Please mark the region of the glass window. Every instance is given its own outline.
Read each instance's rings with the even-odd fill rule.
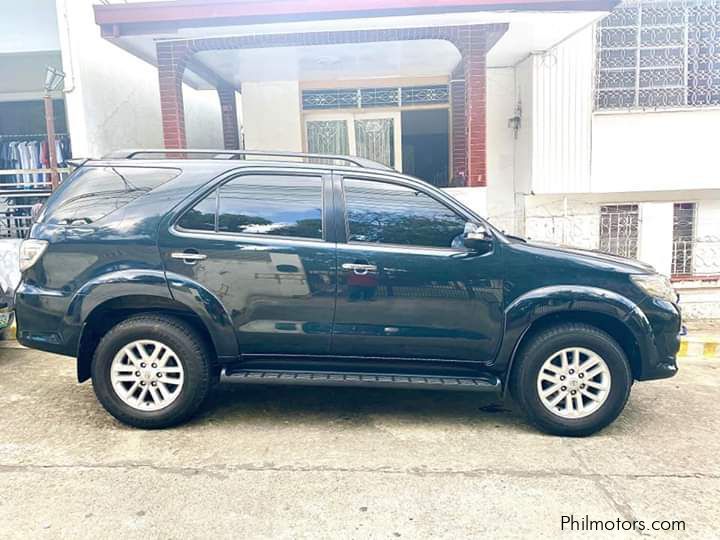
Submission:
[[[89,166],[81,168],[70,178],[63,183],[54,197],[49,200],[41,219],[53,224],[81,225],[95,222],[181,174],[177,169],[170,169],[139,167],[97,167]]]
[[[392,184],[370,181],[346,179],[344,182],[350,242],[363,242],[444,248],[461,247],[466,220],[439,202],[425,194],[409,188]]]
[[[220,187],[218,222],[218,231],[223,232],[296,237],[322,239],[322,183],[320,177],[270,175],[260,176],[249,175],[239,177]]]
[[[215,219],[217,207],[217,190],[213,190],[213,192],[200,201],[191,209],[184,214],[178,222],[178,227],[189,230],[210,231],[215,231]]]

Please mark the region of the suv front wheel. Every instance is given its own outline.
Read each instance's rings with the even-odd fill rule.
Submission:
[[[576,323],[568,323],[549,328],[532,337],[523,347],[516,361],[511,380],[511,392],[532,423],[548,433],[569,436],[583,436],[591,434],[609,425],[622,411],[627,401],[632,383],[632,376],[625,353],[613,338],[603,331],[593,326]]]
[[[125,424],[148,429],[169,427],[183,422],[195,413],[208,395],[210,388],[210,358],[203,341],[191,327],[183,321],[174,317],[159,315],[136,315],[114,326],[101,340],[96,350],[92,363],[92,381],[97,398],[108,412]]]

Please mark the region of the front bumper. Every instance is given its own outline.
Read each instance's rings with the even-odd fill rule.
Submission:
[[[678,372],[677,355],[680,347],[681,335],[681,315],[678,306],[670,302],[654,298],[647,298],[640,304],[639,308],[647,322],[647,326],[638,338],[641,357],[638,368],[634,374],[636,379],[642,381],[668,378],[674,376]]]

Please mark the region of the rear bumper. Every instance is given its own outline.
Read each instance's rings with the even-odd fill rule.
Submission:
[[[69,301],[67,297],[57,291],[50,291],[31,286],[27,286],[21,283],[15,295],[15,311],[17,326],[16,336],[19,343],[27,347],[57,354],[74,357],[77,353],[80,333],[80,327],[66,324],[64,315]]]

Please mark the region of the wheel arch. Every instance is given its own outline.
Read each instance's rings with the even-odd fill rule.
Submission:
[[[503,383],[504,393],[507,393],[510,377],[520,350],[533,336],[546,329],[567,322],[580,322],[601,329],[616,340],[627,356],[634,379],[638,377],[643,368],[643,357],[647,353],[652,330],[646,317],[634,303],[625,297],[613,292],[593,287],[582,287],[578,286],[564,287],[555,286],[532,291],[513,301],[506,311],[506,329],[502,357],[504,366]]]
[[[158,313],[170,315],[185,321],[198,331],[213,357],[217,357],[217,348],[212,334],[200,316],[188,307],[172,298],[142,294],[133,294],[110,299],[97,305],[89,312],[82,327],[78,348],[77,359],[77,375],[78,383],[90,379],[92,358],[96,347],[103,335],[119,322],[133,315],[144,313]]]

